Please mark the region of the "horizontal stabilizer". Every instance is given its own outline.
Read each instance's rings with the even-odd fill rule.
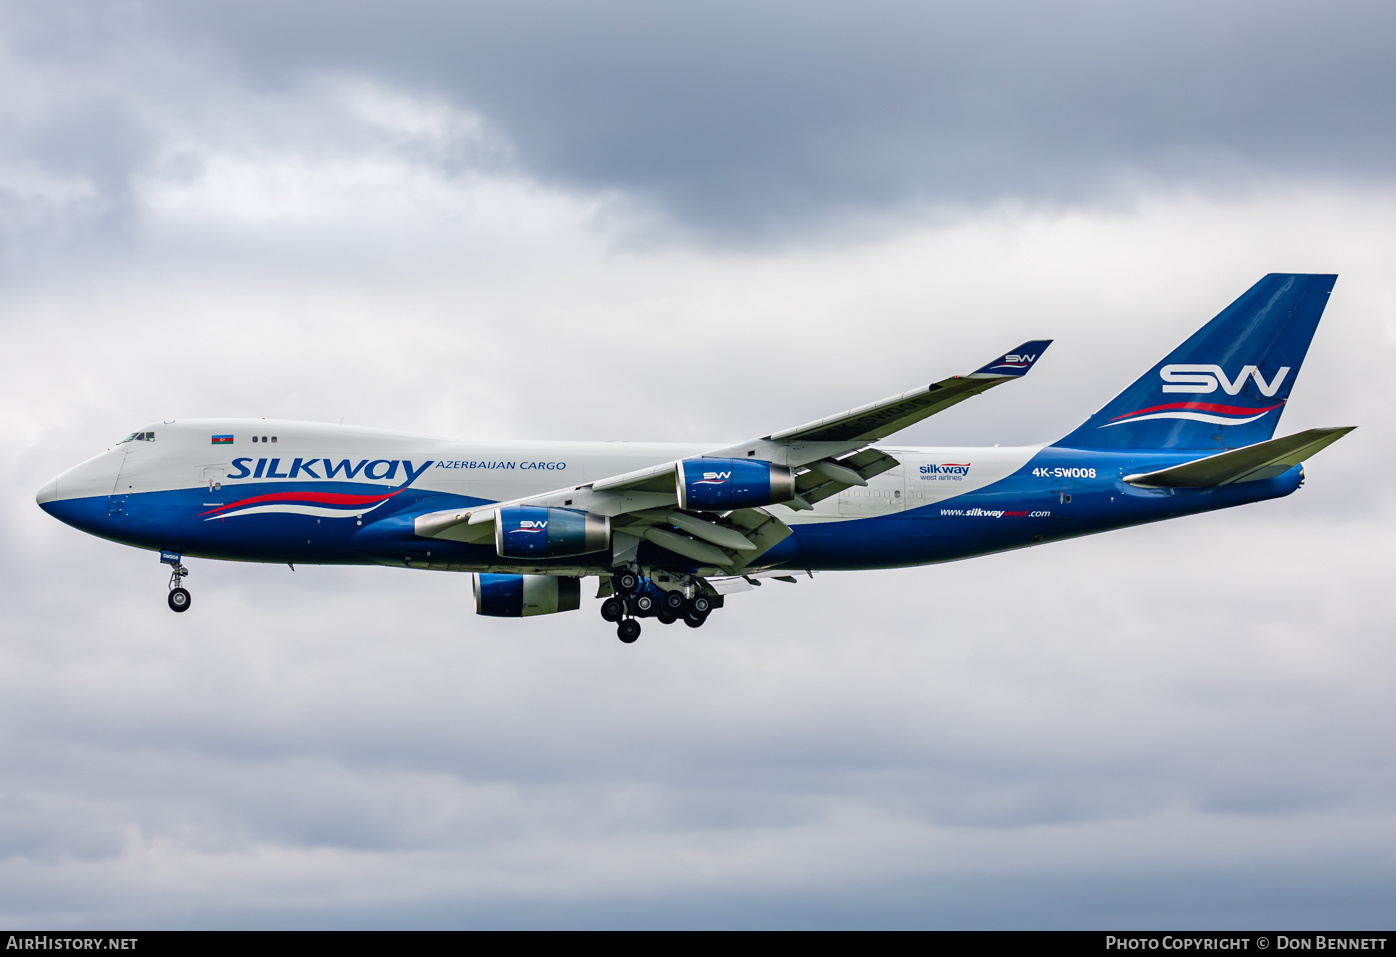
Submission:
[[[1214,455],[1181,465],[1153,472],[1125,476],[1123,481],[1142,488],[1208,488],[1235,483],[1268,479],[1282,474],[1352,431],[1356,427],[1335,427],[1314,429]]]

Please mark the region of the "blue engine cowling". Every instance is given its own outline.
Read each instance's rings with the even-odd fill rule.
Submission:
[[[522,559],[570,557],[606,550],[610,543],[610,518],[578,510],[529,506],[512,506],[500,509],[496,519],[496,550],[501,557]]]
[[[494,617],[526,617],[575,610],[580,607],[580,578],[563,576],[494,574],[474,574],[473,587],[477,614]]]
[[[720,511],[776,504],[792,500],[795,494],[794,479],[790,469],[764,461],[746,459],[699,458],[680,461],[677,479],[678,505],[682,509]]]

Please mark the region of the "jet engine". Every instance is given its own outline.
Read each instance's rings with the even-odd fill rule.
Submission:
[[[763,461],[747,459],[697,458],[680,461],[677,477],[678,508],[689,510],[723,511],[775,504],[792,500],[795,494],[794,478],[790,469]]]
[[[610,518],[574,509],[527,506],[512,506],[500,509],[496,517],[496,550],[501,557],[523,559],[570,557],[606,550],[610,543]]]
[[[575,610],[580,607],[580,578],[541,575],[482,574],[473,574],[473,588],[477,615],[496,617],[526,617]]]

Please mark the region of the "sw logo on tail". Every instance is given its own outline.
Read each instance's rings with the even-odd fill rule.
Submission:
[[[1266,397],[1274,396],[1290,371],[1290,366],[1281,367],[1271,382],[1267,383],[1256,365],[1244,365],[1234,381],[1229,380],[1220,366],[1213,364],[1169,364],[1160,369],[1160,376],[1167,384],[1162,387],[1163,393],[1211,393],[1220,386],[1229,395],[1238,395],[1248,376],[1252,376],[1261,394]]]

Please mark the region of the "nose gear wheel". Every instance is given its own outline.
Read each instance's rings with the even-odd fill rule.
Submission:
[[[169,582],[169,592],[167,598],[168,607],[173,611],[179,613],[187,611],[191,604],[191,597],[189,591],[182,586],[182,581],[189,573],[188,569],[180,563],[170,562],[172,570]]]

